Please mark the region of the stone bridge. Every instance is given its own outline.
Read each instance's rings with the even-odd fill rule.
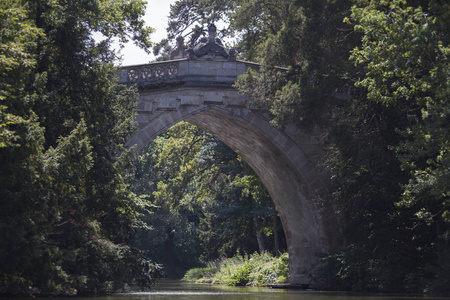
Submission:
[[[314,157],[320,156],[321,147],[317,133],[303,130],[294,126],[288,126],[282,131],[270,125],[268,112],[253,105],[248,96],[240,94],[233,86],[238,76],[242,74],[249,68],[258,68],[257,64],[236,60],[233,51],[224,48],[220,41],[215,36],[214,28],[210,28],[209,36],[202,39],[198,45],[185,51],[182,40],[178,40],[178,47],[173,53],[170,61],[123,67],[121,75],[121,82],[130,85],[136,84],[139,88],[140,94],[137,113],[138,130],[127,143],[129,147],[136,145],[138,151],[160,134],[177,123],[184,120],[209,132],[225,143],[243,158],[253,169],[262,181],[274,202],[281,219],[287,240],[290,269],[289,283],[303,285],[311,283],[308,274],[314,271],[317,262],[316,253],[329,251],[339,233],[339,227],[329,201],[328,178],[320,173],[314,164]]]

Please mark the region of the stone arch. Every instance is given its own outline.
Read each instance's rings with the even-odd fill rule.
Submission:
[[[330,199],[327,185],[299,144],[285,133],[271,126],[262,115],[243,107],[225,107],[218,105],[205,105],[201,106],[179,106],[175,109],[164,111],[151,121],[144,125],[126,145],[136,145],[138,151],[158,135],[177,123],[184,120],[197,126],[209,132],[221,140],[241,156],[251,166],[262,181],[270,195],[281,218],[287,241],[289,254],[290,274],[289,282],[293,284],[309,284],[310,280],[307,276],[312,270],[316,262],[316,253],[328,251],[337,235],[337,224],[328,201]]]

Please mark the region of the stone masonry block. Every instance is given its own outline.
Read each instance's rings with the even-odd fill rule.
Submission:
[[[181,95],[177,98],[180,100],[180,106],[197,106],[201,104],[200,99],[201,101],[200,97],[191,95]]]
[[[178,103],[177,99],[173,98],[162,98],[156,103],[157,110],[173,110],[177,109],[177,103]]]

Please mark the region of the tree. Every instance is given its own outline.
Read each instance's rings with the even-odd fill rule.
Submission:
[[[100,31],[109,39],[118,36],[121,42],[132,39],[141,46],[149,46],[148,34],[152,31],[143,26],[144,1],[75,1],[37,1],[25,3],[14,1],[3,1],[0,6],[2,16],[1,47],[1,96],[6,105],[2,106],[2,146],[0,150],[1,218],[2,244],[0,248],[0,294],[74,294],[84,292],[98,292],[115,290],[140,278],[151,279],[149,264],[137,250],[128,246],[136,229],[140,226],[139,213],[148,204],[130,191],[124,176],[127,165],[127,154],[122,145],[134,127],[134,108],[138,93],[133,89],[118,85],[117,68],[113,66],[115,55],[108,47],[108,40],[97,45],[91,35],[93,31]]]
[[[448,80],[449,74],[448,51],[449,39],[447,35],[449,16],[447,11],[448,5],[436,1],[408,7],[406,1],[392,1],[381,6],[371,2],[363,8],[353,7],[353,17],[358,24],[356,28],[364,33],[362,48],[354,48],[352,59],[366,66],[366,76],[357,83],[368,89],[368,99],[382,103],[387,106],[396,106],[408,115],[408,122],[402,129],[403,140],[396,148],[403,168],[411,173],[412,177],[405,189],[401,205],[410,206],[419,206],[416,216],[427,223],[433,222],[433,218],[442,218],[448,223],[448,198],[448,136],[448,98],[450,90]],[[433,202],[439,206],[434,209],[420,206],[433,206]],[[420,204],[422,198],[426,203]]]
[[[355,29],[363,33],[362,46],[352,51],[352,59],[365,67],[365,75],[357,84],[367,89],[367,99],[389,106],[393,106],[403,115],[405,122],[397,124],[397,129],[401,134],[401,139],[392,146],[396,153],[403,170],[409,174],[408,182],[402,186],[402,196],[396,203],[401,211],[406,211],[408,220],[406,225],[418,235],[422,232],[428,236],[423,246],[430,250],[428,255],[438,257],[438,261],[430,260],[436,280],[428,283],[437,290],[449,293],[448,288],[443,288],[449,280],[447,269],[450,262],[448,254],[449,214],[450,203],[449,198],[450,185],[449,160],[449,106],[450,87],[448,79],[450,75],[449,52],[449,35],[450,23],[449,4],[441,1],[417,1],[412,3],[394,0],[381,3],[373,1],[360,1],[352,8],[352,18],[356,23]]]
[[[36,45],[37,40],[42,33],[31,21],[26,18],[26,9],[17,3],[8,1],[2,3],[0,7],[1,26],[0,33],[1,38],[0,51],[0,57],[1,61],[0,68],[1,75],[0,90],[0,147],[12,146],[17,138],[12,129],[14,125],[24,122],[23,117],[16,115],[24,112],[20,110],[23,105],[24,88],[32,70],[36,63],[35,59],[31,53]]]
[[[352,92],[352,84],[349,78],[354,70],[347,60],[348,53],[356,41],[350,26],[343,25],[342,20],[348,13],[351,1],[279,1],[275,4],[271,1],[255,0],[253,1],[240,1],[232,16],[231,27],[241,33],[242,37],[236,47],[241,50],[244,59],[261,63],[263,67],[257,72],[248,69],[247,74],[239,78],[237,86],[242,93],[250,94],[256,103],[269,107],[272,114],[272,124],[281,128],[288,123],[295,123],[307,128],[324,125],[335,118],[331,108],[338,101],[346,101]],[[280,71],[274,67],[286,67],[288,71]]]

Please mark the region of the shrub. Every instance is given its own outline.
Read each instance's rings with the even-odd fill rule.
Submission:
[[[282,283],[286,282],[289,275],[289,258],[287,252],[279,257],[266,256],[268,254],[262,254],[257,257],[254,254],[251,259],[255,259],[255,261],[260,263],[255,263],[251,276],[251,281],[249,285],[256,286],[265,286],[269,284],[278,283]]]
[[[207,276],[210,269],[206,267],[207,268],[194,268],[187,271],[182,280],[187,281],[196,281]]]
[[[204,282],[235,286],[264,286],[275,283],[283,283],[287,281],[288,274],[288,254],[286,253],[278,257],[274,257],[269,253],[261,253],[263,254],[253,253],[248,259],[238,255],[233,257],[209,263],[207,268],[199,268],[190,270],[185,274],[184,280],[193,281],[200,283]]]

